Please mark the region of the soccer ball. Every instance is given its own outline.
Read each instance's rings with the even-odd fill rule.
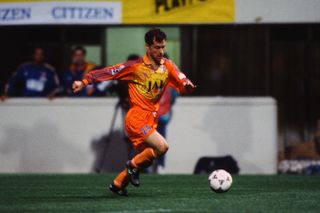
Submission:
[[[228,191],[231,187],[232,183],[232,177],[227,171],[220,169],[213,171],[210,175],[208,179],[210,188],[215,192],[219,193]]]

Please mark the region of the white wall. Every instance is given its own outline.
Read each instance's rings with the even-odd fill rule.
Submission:
[[[116,100],[112,99],[97,99],[91,100],[78,98],[80,99],[57,99],[53,101],[49,101],[45,99],[12,99],[0,104],[0,114],[1,118],[0,123],[0,172],[86,172],[90,171],[94,158],[90,146],[93,139],[98,138],[104,134],[110,126],[113,110]]]
[[[236,23],[252,23],[256,22],[267,23],[290,23],[315,22],[320,23],[320,0],[236,0]]]
[[[44,99],[12,99],[0,104],[0,172],[90,172],[95,157],[90,147],[92,141],[107,133],[114,110],[116,99],[57,99],[51,102]],[[274,100],[269,98],[179,98],[174,110],[174,117],[169,127],[168,138],[170,149],[167,155],[167,173],[191,173],[194,169],[197,160],[203,156],[219,156],[227,154],[233,155],[238,162],[242,173],[259,173],[270,174],[276,172],[277,145],[276,138],[277,129],[276,122],[276,105]],[[117,127],[121,125],[120,116],[118,116]]]
[[[231,154],[238,162],[242,173],[247,173],[254,174],[258,173],[269,174],[276,172],[277,158],[277,109],[275,101],[270,98],[195,98],[197,99],[180,98],[174,109],[174,117],[170,126],[168,135],[168,139],[170,146],[170,151],[168,155],[168,163],[167,172],[174,173],[192,172],[195,164],[200,157],[205,156],[221,156]]]

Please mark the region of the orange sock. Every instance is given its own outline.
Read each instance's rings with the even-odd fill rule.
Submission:
[[[146,148],[140,153],[135,156],[131,161],[132,166],[140,169],[151,165],[154,159],[157,157],[155,153],[152,148]],[[116,186],[120,188],[123,188],[127,186],[129,181],[128,180],[128,171],[126,167],[114,180],[115,187]]]
[[[145,148],[142,152],[136,155],[131,161],[132,166],[137,168],[139,169],[150,166],[155,158],[157,157],[153,149],[151,148]]]
[[[114,185],[120,188],[123,188],[127,186],[128,182],[128,172],[127,168],[123,170],[114,180]]]

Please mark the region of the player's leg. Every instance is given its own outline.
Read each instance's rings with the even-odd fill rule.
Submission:
[[[123,196],[127,196],[127,190],[125,189],[129,182],[129,177],[127,168],[126,168],[121,172],[120,172],[116,178],[114,180],[109,186],[110,191],[111,191],[116,194]]]
[[[132,160],[127,162],[127,168],[120,173],[112,183],[119,187],[125,187],[129,179],[131,183],[135,186],[139,186],[139,170],[147,167],[151,165],[154,159],[163,154],[168,150],[168,145],[166,141],[156,130],[155,118],[151,112],[139,110],[138,111],[132,109],[127,113],[126,124],[126,130],[130,139],[134,146],[139,152]]]
[[[166,153],[169,147],[167,142],[157,131],[153,131],[145,140],[144,144],[146,145],[146,148],[145,148],[131,160],[131,164],[133,167],[141,169],[152,164],[153,160],[161,156]]]
[[[169,147],[169,146],[166,140],[158,131],[155,131],[152,133],[146,138],[145,143],[152,148],[157,156],[156,157],[162,156],[163,155],[168,151]]]
[[[152,148],[144,146],[146,148],[142,148],[142,151],[135,156],[131,161],[129,160],[126,165],[126,168],[114,179],[113,184],[115,186],[120,189],[124,189],[130,181],[134,186],[138,187],[140,185],[139,176],[139,171],[150,166],[155,158],[156,158],[156,155]]]
[[[165,166],[165,155],[161,155],[163,156],[158,157],[154,166],[154,172],[157,173],[162,173],[163,170]],[[163,121],[160,119],[158,123],[157,130],[165,139],[166,137],[166,131],[168,122],[164,121]]]
[[[130,181],[134,186],[138,186],[140,185],[139,176],[139,171],[152,165],[153,161],[167,152],[168,148],[168,144],[164,138],[156,131],[154,131],[145,139],[144,144],[146,147],[130,161],[129,160],[127,164],[128,172],[130,177]]]
[[[143,146],[140,153],[135,156],[132,160],[127,162],[127,168],[120,173],[115,179],[113,183],[116,187],[120,189],[125,188],[129,180],[135,186],[140,186],[139,175],[139,170],[146,168],[152,164],[154,159],[166,153],[168,149],[168,144],[164,138],[157,131],[153,131],[145,140]]]

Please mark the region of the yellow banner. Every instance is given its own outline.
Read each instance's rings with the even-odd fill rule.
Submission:
[[[31,0],[33,1],[25,0],[0,0],[0,10],[5,12],[12,8],[16,10],[16,6],[27,6],[32,9],[39,5],[51,5],[68,4],[81,7],[86,6],[86,9],[97,4],[118,5],[116,9],[109,10],[113,16],[120,18],[114,21],[110,19],[104,22],[101,20],[96,23],[113,24],[111,23],[120,24],[199,24],[222,23],[231,23],[235,21],[235,0],[96,0],[92,1],[88,0]],[[37,15],[38,11],[34,9],[32,16]],[[0,16],[6,13],[2,12]],[[46,16],[50,15],[50,11]],[[42,23],[40,19],[38,23]],[[73,23],[71,19],[69,23]],[[6,5],[6,8],[2,8]]]
[[[234,22],[235,18],[235,5],[234,0],[122,0],[123,7],[122,18],[122,24],[190,24],[227,23]]]

